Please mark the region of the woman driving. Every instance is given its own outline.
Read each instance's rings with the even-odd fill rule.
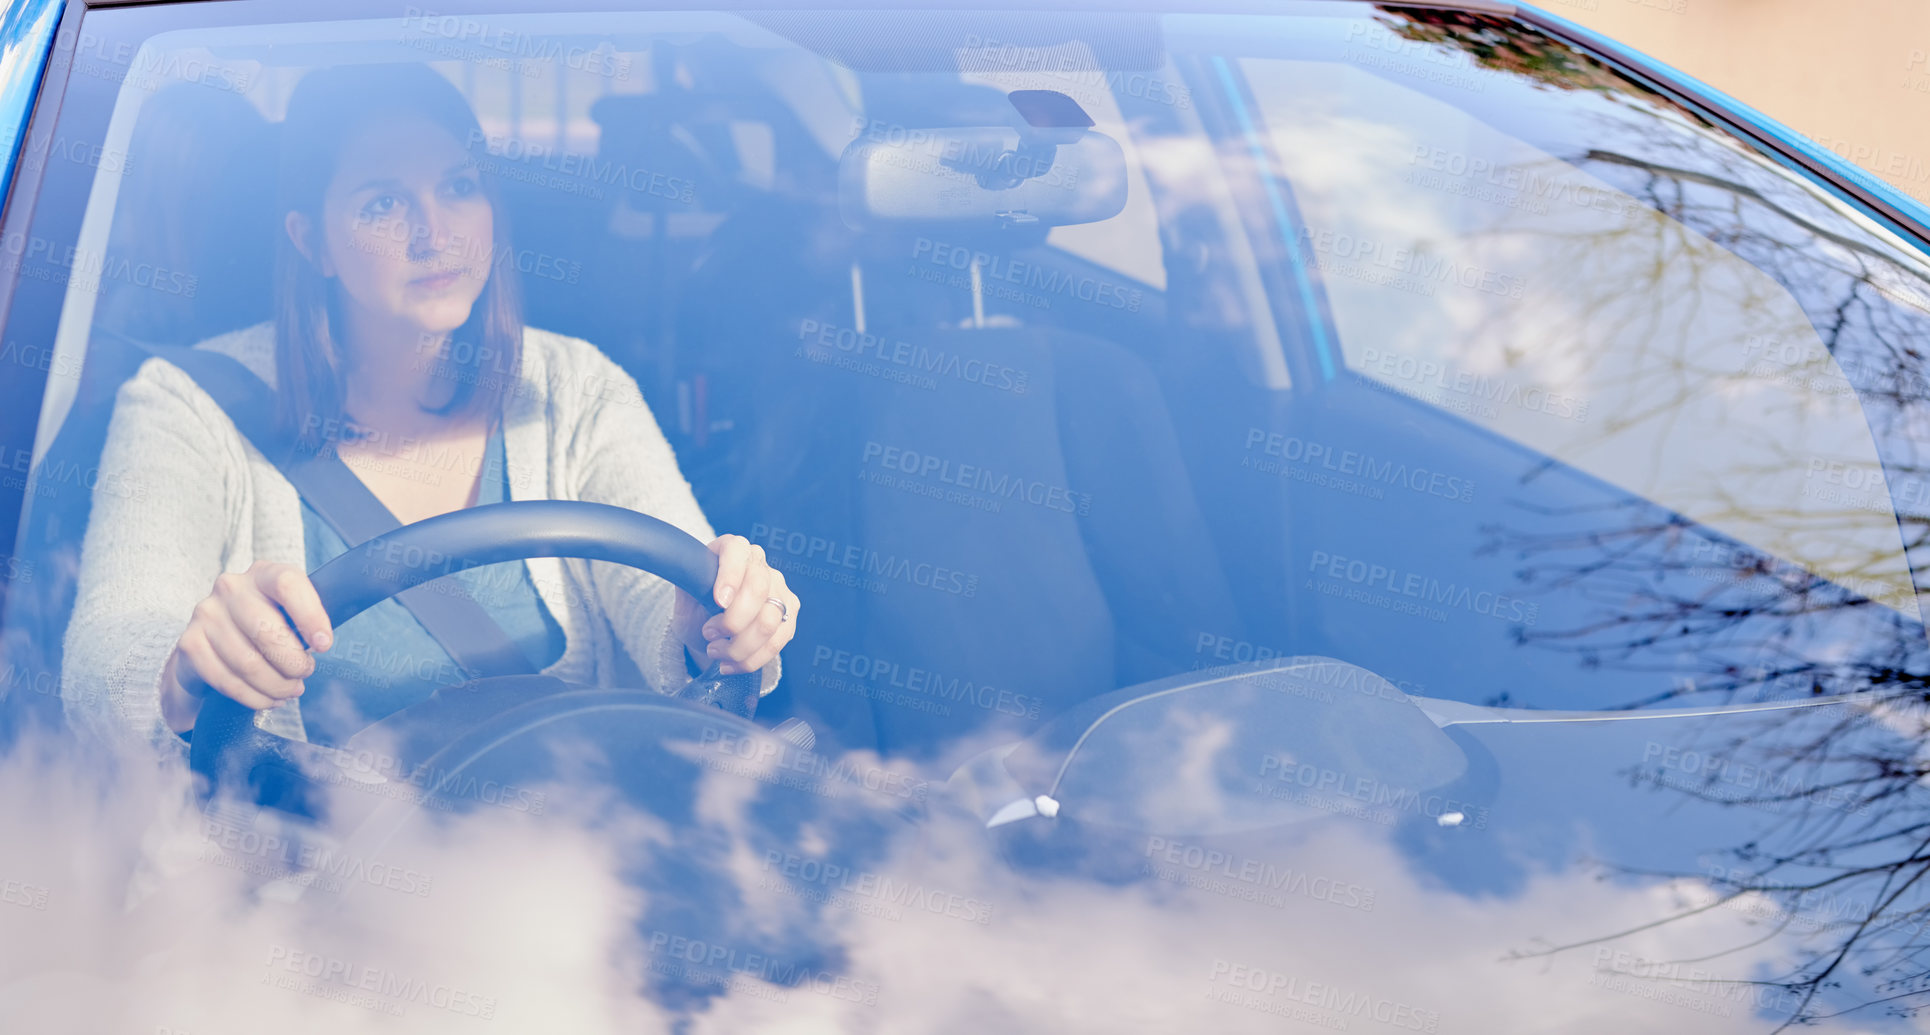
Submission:
[[[626,662],[655,690],[672,694],[712,662],[726,675],[756,672],[766,694],[779,678],[778,653],[792,638],[800,602],[758,547],[735,535],[715,537],[633,380],[589,343],[524,326],[507,221],[480,158],[481,127],[462,94],[426,65],[390,65],[316,70],[297,85],[281,129],[275,319],[199,344],[239,360],[273,388],[279,419],[304,453],[336,455],[402,525],[487,502],[530,499],[585,500],[621,506],[662,519],[707,542],[719,559],[714,615],[659,577],[618,565],[546,558],[454,574],[534,670],[579,683],[621,686]],[[69,718],[81,727],[166,741],[193,728],[206,693],[220,693],[262,713],[257,722],[270,732],[331,742],[466,675],[402,605],[391,599],[334,630],[306,573],[350,546],[245,437],[215,401],[176,365],[152,358],[120,389],[102,457],[100,485],[122,479],[144,491],[96,494],[84,545],[74,615],[66,634],[62,695]]]

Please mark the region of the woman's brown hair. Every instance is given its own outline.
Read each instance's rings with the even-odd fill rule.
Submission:
[[[466,322],[450,334],[450,342],[464,346],[422,357],[455,384],[453,396],[433,412],[450,415],[483,412],[496,403],[520,372],[523,321],[522,302],[506,216],[490,170],[479,122],[463,95],[445,78],[421,63],[333,67],[308,73],[296,87],[280,130],[277,213],[300,212],[319,228],[323,195],[345,146],[371,118],[404,114],[420,116],[442,128],[479,159],[482,190],[494,210],[489,277]],[[345,425],[346,360],[338,338],[336,286],[281,232],[278,218],[275,303],[277,390],[281,422],[303,452],[328,450]]]

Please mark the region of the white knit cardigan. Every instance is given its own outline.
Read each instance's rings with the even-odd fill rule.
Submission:
[[[151,357],[119,391],[100,465],[96,493],[84,542],[75,610],[65,636],[61,692],[68,721],[86,732],[180,746],[159,715],[159,677],[198,600],[209,594],[220,572],[240,572],[261,559],[305,567],[303,521],[296,489],[242,436],[220,406],[175,365]],[[521,378],[504,397],[504,449],[511,499],[584,500],[618,505],[658,517],[708,543],[714,534],[633,379],[588,342],[528,327],[524,333]],[[620,646],[655,690],[670,693],[689,682],[680,642],[671,628],[675,589],[658,577],[611,563],[537,557],[524,562],[536,590],[566,635],[566,650],[544,673],[588,685],[612,685]],[[275,377],[273,324],[261,323],[196,345],[235,357],[272,385]],[[297,700],[256,715],[259,727],[288,737],[305,738]],[[768,694],[780,674],[775,659],[761,673],[761,691]]]

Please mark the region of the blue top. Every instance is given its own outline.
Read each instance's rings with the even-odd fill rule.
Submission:
[[[465,682],[466,676],[453,660],[399,602],[389,598],[336,628],[333,648],[316,656],[317,669],[306,682],[300,710],[310,741],[339,744],[367,724],[427,698],[437,687]],[[521,560],[458,571],[427,584],[432,588],[461,586],[504,630],[537,671],[559,659],[566,645],[563,631],[540,598]],[[301,507],[307,568],[311,571],[347,550],[348,544],[303,500]],[[488,436],[477,494],[478,505],[505,501],[510,493],[500,429]]]

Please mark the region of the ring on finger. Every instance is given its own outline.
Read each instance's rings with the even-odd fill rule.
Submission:
[[[767,597],[767,603],[773,604],[779,607],[781,613],[780,624],[790,620],[790,609],[787,603],[780,599],[775,597]]]

